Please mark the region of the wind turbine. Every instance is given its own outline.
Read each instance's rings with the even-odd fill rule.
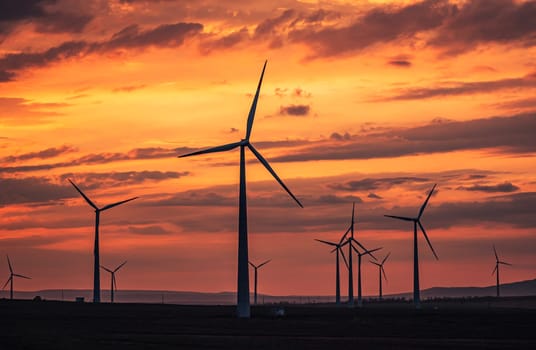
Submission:
[[[361,280],[362,282],[361,273],[361,266],[362,256],[367,254],[372,256],[372,252],[382,249],[383,248],[377,248],[367,251],[365,251],[361,253],[358,249],[353,246],[351,247],[354,249],[358,256],[358,307],[362,307],[363,302],[362,301],[362,285]]]
[[[10,276],[4,285],[2,289],[3,291],[9,282],[10,284],[10,299],[13,300],[13,283],[14,277],[18,277],[26,279],[31,279],[31,278],[26,276],[14,273],[13,270],[9,257],[8,255],[7,258],[7,259],[10,272]]]
[[[258,265],[254,265],[253,263],[249,261],[249,263],[254,269],[254,304],[257,305],[257,289],[258,273],[258,269],[265,265],[271,261],[271,259],[268,260]]]
[[[104,211],[133,200],[139,197],[135,197],[125,200],[111,204],[105,206],[100,208],[95,205],[82,191],[74,182],[69,179],[69,181],[86,201],[90,206],[94,208],[95,212],[95,229],[94,252],[94,277],[93,300],[94,303],[100,303],[100,284],[99,243],[99,229],[100,213]]]
[[[390,251],[382,261],[381,263],[373,262],[375,261],[370,260],[371,263],[379,267],[379,300],[382,300],[382,274],[383,272],[383,276],[387,282],[387,277],[383,266],[386,261],[390,255]]]
[[[341,254],[343,258],[343,260],[347,268],[349,268],[349,266],[345,256],[344,255],[342,248],[342,244],[316,239],[315,240],[321,243],[335,247],[332,251],[336,251],[336,305],[340,305],[340,277],[339,258],[339,254]]]
[[[355,211],[355,201],[352,207],[352,217],[350,226],[342,237],[339,243],[343,245],[349,244],[349,248],[348,255],[349,253],[348,264],[349,275],[348,290],[348,306],[354,306],[353,281],[353,256],[352,249],[357,249],[354,247],[354,243],[361,247],[364,251],[368,251],[363,245],[354,238]],[[344,240],[348,234],[349,232],[350,236],[345,242]],[[373,254],[369,254],[375,259],[376,259]]]
[[[494,270],[493,269],[492,275],[495,274],[496,274],[496,291],[497,297],[500,297],[500,291],[499,272],[499,265],[501,264],[505,265],[512,266],[511,264],[503,261],[500,261],[496,250],[495,245],[493,245],[493,248],[496,259],[496,262]]]
[[[418,255],[417,228],[419,226],[432,252],[437,260],[439,260],[437,255],[434,249],[420,220],[427,204],[434,191],[436,184],[434,184],[433,188],[429,193],[425,201],[421,207],[418,214],[416,218],[388,215],[384,215],[384,216],[401,220],[413,222],[414,230],[414,289],[413,293],[414,297],[414,303],[416,308],[420,308],[420,295],[419,278]]]
[[[111,275],[111,303],[115,302],[114,301],[114,291],[116,291],[117,290],[115,274],[119,269],[127,263],[127,261],[125,261],[113,270],[111,270],[101,265],[101,268],[110,273]]]
[[[251,134],[258,100],[261,86],[267,62],[265,61],[256,92],[248,116],[245,138],[237,142],[211,148],[179,156],[179,158],[210,153],[227,151],[240,147],[240,174],[239,197],[238,259],[237,316],[243,318],[250,318],[250,312],[249,280],[248,267],[248,240],[247,217],[246,175],[245,158],[245,149],[248,148],[272,175],[276,180],[292,198],[296,201],[299,206],[303,208],[303,206],[300,202],[291,192],[278,176],[266,160],[256,149],[250,141]]]

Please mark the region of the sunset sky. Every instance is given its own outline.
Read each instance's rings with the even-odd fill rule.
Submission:
[[[248,152],[249,252],[252,262],[273,261],[259,272],[259,292],[280,295],[332,295],[334,291],[335,255],[313,239],[338,240],[350,224],[352,202],[356,201],[356,237],[368,248],[384,247],[377,256],[392,255],[384,266],[389,279],[384,286],[384,294],[412,291],[412,224],[385,218],[384,214],[414,216],[435,182],[438,188],[421,220],[440,258],[437,262],[419,233],[421,287],[493,285],[494,243],[501,258],[514,266],[501,268],[501,282],[536,279],[536,2],[507,0],[426,1],[260,0],[19,0],[0,2],[0,277],[2,285],[9,276],[5,254],[9,254],[16,272],[34,279],[14,281],[16,290],[92,288],[94,213],[67,180],[72,179],[100,206],[134,196],[141,198],[101,214],[101,263],[111,269],[127,259],[128,263],[117,275],[118,289],[155,289],[216,292],[236,290],[239,150],[181,159],[176,156],[211,146],[239,141],[244,137],[247,115],[264,61],[268,60],[251,140],[305,207],[301,210],[259,163]],[[377,268],[364,259],[364,295],[377,294]],[[101,274],[101,285],[108,289],[109,275]],[[342,292],[347,293],[347,272],[343,273]]]

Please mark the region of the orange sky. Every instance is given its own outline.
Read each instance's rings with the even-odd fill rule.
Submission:
[[[142,198],[101,214],[101,263],[110,267],[129,260],[117,277],[119,289],[154,289],[234,292],[236,285],[238,151],[181,159],[175,157],[199,148],[238,141],[243,137],[247,115],[264,59],[268,61],[251,140],[306,208],[300,210],[262,167],[248,154],[249,243],[251,261],[274,260],[261,271],[259,291],[272,294],[332,295],[334,288],[334,256],[313,238],[337,240],[349,224],[352,202],[356,202],[358,237],[367,248],[383,247],[380,256],[392,253],[385,267],[389,279],[385,294],[412,290],[412,225],[383,218],[384,214],[415,215],[431,186],[439,184],[422,219],[440,260],[436,262],[422,239],[421,244],[421,287],[493,284],[493,242],[503,259],[515,265],[501,270],[502,282],[535,278],[536,131],[536,41],[536,3],[527,1],[306,1],[288,0],[223,2],[215,0],[126,0],[121,1],[27,0],[0,5],[0,256],[10,255],[16,271],[34,278],[15,282],[16,290],[92,287],[93,212],[66,180],[71,177],[100,205],[135,196]],[[364,265],[364,294],[376,294],[377,268],[368,262]],[[8,278],[7,263],[0,259],[0,278]]]

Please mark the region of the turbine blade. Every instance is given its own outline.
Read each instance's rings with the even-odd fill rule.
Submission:
[[[31,279],[32,278],[23,275],[17,274],[13,274],[13,276],[14,276],[27,279]]]
[[[350,226],[341,238],[339,242],[339,245],[341,245],[344,240],[345,239],[347,234],[350,232],[351,228],[351,226]]]
[[[261,266],[265,265],[271,261],[271,259],[268,260],[262,263],[258,266],[258,268],[263,267]]]
[[[218,146],[190,153],[178,156],[180,158],[209,153],[221,152],[231,150],[241,145],[241,142],[233,142],[235,143],[225,144],[227,145]]]
[[[248,147],[254,154],[257,158],[265,167],[279,183],[286,191],[296,202],[299,206],[303,208],[303,206],[300,202],[292,193],[282,181],[275,172],[266,160],[255,148],[252,144],[248,143]]]
[[[339,249],[339,253],[340,252],[344,262],[347,268],[348,269],[349,269],[349,265],[344,253],[342,249],[338,248],[336,249]]]
[[[369,262],[379,267],[381,267],[381,264],[378,263],[371,260],[369,260]]]
[[[11,273],[13,273],[13,271],[11,263],[8,255],[7,254],[7,259],[10,272]]]
[[[429,239],[423,226],[420,222],[421,221],[417,221],[419,226],[421,229],[428,244],[434,255],[436,259],[436,260],[440,260],[439,259]]]
[[[113,272],[115,273],[116,272],[128,262],[126,261],[125,261],[117,267]]]
[[[512,266],[512,264],[505,262],[501,261],[497,262],[504,265]]]
[[[113,273],[113,271],[101,265],[100,267],[110,273]]]
[[[369,252],[369,250],[365,248],[362,244],[355,239],[353,238],[349,238],[352,240],[363,249],[365,253],[363,254],[368,254],[365,252]],[[372,257],[373,257],[374,260],[378,260],[377,259],[372,253],[367,253]],[[371,250],[374,251],[376,250]],[[379,247],[378,249],[380,249]]]
[[[256,266],[252,263],[252,262],[248,261],[248,263],[255,269],[258,267]]]
[[[496,263],[495,268],[493,270],[491,275],[494,275],[498,268],[498,263]]]
[[[86,202],[96,210],[98,210],[98,207],[89,199],[75,183],[69,179],[69,181],[75,188],[79,193],[86,201]]]
[[[494,244],[493,243],[493,248],[496,259],[496,261],[499,261],[498,255]]]
[[[5,288],[11,280],[12,278],[12,276],[11,275],[3,286],[2,289],[3,291]]]
[[[318,239],[314,239],[317,241],[328,245],[334,246],[338,246],[338,244],[331,242]]]
[[[386,281],[388,281],[387,276],[383,267],[384,266],[381,266],[381,270]]]
[[[330,252],[331,253],[335,252],[338,248],[339,250],[339,247],[337,247],[333,248]]]
[[[436,184],[435,183],[432,189],[429,193],[425,201],[421,207],[419,213],[418,217],[416,218],[420,219],[428,202],[430,198],[433,193],[436,186]]]
[[[380,248],[376,248],[371,250],[366,251],[362,254],[367,254],[372,256],[372,254],[371,253],[379,250],[383,248],[381,246]]]
[[[104,206],[101,210],[102,211],[104,211],[128,202],[136,199],[140,197],[132,197],[134,198],[129,198],[129,199],[118,202]]]
[[[393,218],[406,221],[414,221],[414,219],[412,218],[404,217],[400,216],[388,215],[383,215],[386,217]]]
[[[390,251],[383,260],[381,264],[382,265],[383,265],[390,255],[391,253]]]
[[[244,139],[249,140],[251,133],[255,115],[258,100],[262,83],[265,70],[267,63],[267,59],[264,64],[258,85],[250,110],[248,115],[247,124],[246,135]]]

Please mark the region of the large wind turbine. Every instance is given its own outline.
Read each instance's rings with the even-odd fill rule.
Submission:
[[[115,302],[114,301],[114,291],[118,290],[117,289],[115,274],[119,269],[127,263],[127,261],[125,261],[113,270],[107,268],[101,265],[101,268],[110,273],[111,275],[111,303]]]
[[[10,276],[4,285],[2,289],[3,291],[9,282],[10,284],[10,299],[13,300],[13,283],[14,277],[18,277],[26,279],[31,279],[31,278],[26,276],[14,273],[13,270],[9,257],[8,255],[7,258],[7,259],[10,272]]]
[[[500,297],[500,291],[499,272],[499,265],[501,264],[505,265],[512,266],[511,264],[503,261],[500,261],[496,250],[495,245],[493,245],[493,248],[496,259],[496,262],[495,267],[491,275],[496,274],[496,293],[497,297]]]
[[[368,251],[363,245],[354,238],[355,211],[355,201],[352,207],[352,214],[351,223],[349,227],[345,233],[342,237],[339,243],[340,244],[344,245],[348,244],[348,252],[349,256],[348,261],[349,278],[348,287],[348,306],[354,306],[353,281],[353,255],[352,250],[355,249],[354,243],[361,247],[364,251]],[[345,239],[349,232],[351,236]],[[375,259],[374,255],[369,254]]]
[[[418,255],[417,227],[419,226],[432,252],[437,260],[439,260],[437,255],[434,249],[420,220],[427,204],[434,191],[436,184],[434,184],[433,188],[429,193],[425,201],[421,207],[418,214],[416,218],[388,215],[384,215],[384,216],[401,220],[413,222],[414,230],[414,289],[413,293],[414,297],[414,303],[417,308],[420,308],[420,295],[419,278]]]
[[[333,251],[331,252],[336,251],[336,289],[335,287],[336,293],[336,305],[340,305],[340,277],[339,258],[339,254],[341,254],[343,258],[343,260],[347,268],[349,268],[348,262],[347,261],[344,255],[342,247],[343,246],[341,243],[337,243],[316,239],[315,240],[321,243],[329,245],[335,247]]]
[[[271,259],[268,260],[258,265],[255,265],[251,262],[248,263],[254,268],[254,304],[257,305],[257,291],[258,273],[258,269],[265,265],[271,261]]]
[[[250,150],[285,190],[297,203],[301,207],[303,207],[299,201],[291,192],[278,176],[266,160],[256,149],[250,141],[257,103],[266,66],[267,60],[264,64],[256,92],[248,116],[245,138],[237,142],[211,148],[179,156],[180,157],[185,157],[209,153],[227,151],[240,147],[240,175],[239,198],[238,258],[238,276],[237,299],[237,315],[241,318],[250,318],[248,259],[247,198],[246,193],[246,180],[245,151],[246,147]]]
[[[94,252],[94,278],[93,301],[95,303],[100,303],[100,284],[99,243],[99,227],[100,213],[104,211],[133,200],[139,197],[135,197],[125,200],[107,205],[101,208],[97,207],[82,191],[74,182],[69,179],[69,181],[86,201],[90,206],[94,208],[95,212],[95,229]]]
[[[390,255],[390,251],[382,261],[381,263],[378,263],[374,261],[370,260],[371,263],[379,267],[379,300],[382,300],[382,274],[383,272],[383,276],[387,282],[387,277],[383,266],[386,261]]]
[[[367,251],[361,252],[360,253],[358,249],[353,246],[352,247],[358,256],[358,307],[362,307],[363,304],[362,299],[362,287],[361,268],[362,256],[367,254],[372,256],[372,252],[382,249],[383,248],[377,248]]]

